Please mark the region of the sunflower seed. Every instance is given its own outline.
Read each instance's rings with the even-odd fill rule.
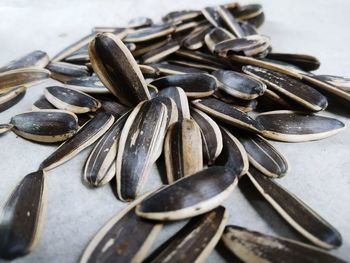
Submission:
[[[245,5],[237,6],[237,8],[233,9],[233,12],[234,16],[241,20],[248,20],[258,16],[262,13],[263,13],[263,9],[261,4],[247,4],[249,5]]]
[[[221,206],[207,213],[193,218],[178,232],[172,237],[164,243],[143,262],[204,262],[216,245],[220,238],[224,230],[228,215],[227,210]]]
[[[96,75],[90,75],[92,76],[74,78],[66,81],[64,83],[66,88],[72,89],[91,94],[103,94],[110,93],[109,91],[102,83]]]
[[[350,93],[350,78],[340,77],[342,76],[324,75],[315,75],[314,77],[324,82],[326,82],[348,93]]]
[[[111,114],[115,116],[114,117],[118,119],[120,117],[130,110],[131,109],[127,107],[114,101],[110,101],[106,100],[107,101],[102,100],[101,103],[102,104],[101,109],[106,112]]]
[[[34,111],[22,113],[12,117],[10,123],[14,126],[12,130],[18,135],[24,138],[35,141],[49,143],[63,141],[73,136],[76,132],[78,128],[78,121],[77,117],[73,114],[69,112],[60,110],[42,110],[38,111]]]
[[[218,6],[217,9],[216,9],[219,15],[222,19],[226,25],[229,30],[236,36],[239,38],[243,37],[244,35],[244,33],[241,28],[238,22],[234,16],[226,7],[222,6]]]
[[[149,219],[167,221],[178,220],[196,216],[207,212],[219,206],[232,192],[237,184],[238,180],[237,174],[232,173],[232,171],[227,168],[218,166],[212,166],[209,168],[201,171],[197,173],[179,180],[170,185],[164,187],[156,192],[136,206],[136,214],[144,218]]]
[[[45,97],[46,96],[41,96],[38,100],[33,103],[32,108],[33,111],[43,110],[58,109],[50,103]]]
[[[1,135],[9,131],[13,128],[13,125],[11,124],[0,124],[0,135]]]
[[[188,20],[192,20],[192,19],[196,18],[201,15],[201,13],[200,11],[192,10],[182,10],[180,11],[174,11],[169,13],[162,18],[163,21],[167,23],[171,23],[176,24],[176,23]]]
[[[336,96],[341,99],[345,99],[346,101],[350,101],[350,93],[343,90],[327,82],[320,79],[315,75],[309,74],[303,74],[302,77],[303,81],[315,88],[321,90],[323,93],[324,91]]]
[[[43,68],[49,63],[49,58],[46,52],[40,51],[41,50],[37,50],[27,54],[24,56],[11,61],[7,64],[4,66],[0,68],[0,73],[3,72],[11,70],[15,70],[15,69],[32,67]]]
[[[276,263],[281,262],[290,263],[299,262],[310,263],[314,262],[325,263],[331,262],[338,263],[344,263],[346,262],[333,256],[317,248],[300,242],[285,238],[270,236],[257,232],[248,230],[244,228],[230,225],[226,227],[222,239],[224,244],[240,261],[250,263],[257,262]]]
[[[245,35],[246,36],[254,35],[258,35],[259,34],[257,30],[254,26],[249,23],[245,22],[241,23],[241,28]]]
[[[202,21],[188,21],[190,22],[185,22],[178,24],[176,24],[176,27],[174,32],[173,35],[189,31],[195,28],[204,22]]]
[[[132,32],[128,33],[127,37],[122,41],[136,43],[148,41],[160,38],[161,37],[166,36],[174,32],[175,31],[175,27],[174,27],[170,24],[164,24],[160,25],[153,25],[150,27],[138,29]]]
[[[26,91],[26,87],[22,86],[21,86],[14,88],[4,93],[0,94],[0,112],[2,112],[8,109],[18,103],[25,95]]]
[[[88,52],[87,46],[80,50],[79,50],[67,57],[63,60],[63,62],[73,64],[83,65],[87,66],[86,64],[90,62],[90,58]],[[53,63],[55,63],[54,61]]]
[[[225,29],[220,27],[217,27],[213,29],[208,33],[206,34],[205,38],[205,42],[209,50],[213,53],[216,45],[221,42],[232,39],[236,38],[235,37],[234,35]]]
[[[136,29],[137,28],[148,27],[152,26],[153,22],[152,19],[151,19],[147,17],[137,17],[128,21],[127,26],[128,28],[132,28]]]
[[[46,209],[47,197],[46,177],[43,171],[36,171],[25,176],[12,192],[2,207],[0,215],[0,237],[0,258],[9,259],[14,259],[18,257],[23,256],[31,251],[36,245],[39,239],[43,224]]]
[[[186,60],[167,60],[167,62],[172,64],[186,67],[199,70],[206,71],[204,72],[185,72],[188,73],[205,73],[220,69],[223,67],[218,67],[204,64],[195,62],[193,62]]]
[[[61,81],[65,81],[78,77],[85,77],[90,75],[88,68],[86,66],[78,65],[73,64],[65,62],[50,62],[46,67],[46,69],[50,70],[51,74],[51,78]]]
[[[316,90],[309,86],[297,80],[285,75],[278,72],[273,71],[261,68],[250,66],[244,66],[242,70],[246,73],[257,78],[262,81],[266,83],[270,88],[283,94],[290,99],[302,105],[308,109],[314,111],[319,111],[325,109],[328,105],[327,98],[320,93]]]
[[[204,163],[211,165],[215,162],[216,158],[220,155],[223,147],[222,138],[221,132],[219,127],[208,115],[201,111],[197,109],[191,108],[191,116],[200,128],[202,137],[202,143],[203,155]]]
[[[177,107],[178,111],[178,120],[180,121],[186,118],[190,120],[190,114],[188,100],[186,95],[183,89],[178,87],[169,87],[163,89],[159,91],[158,96],[161,97],[167,97],[173,99]]]
[[[157,100],[161,102],[166,106],[167,110],[167,115],[168,115],[166,127],[167,127],[166,129],[174,123],[178,121],[179,119],[179,114],[177,106],[175,102],[172,98],[163,96],[158,96],[152,99],[152,100],[156,101]]]
[[[206,73],[205,71],[198,69],[190,67],[177,65],[171,64],[167,62],[162,62],[160,63],[151,65],[152,67],[156,67],[161,75],[173,75],[191,73]]]
[[[187,60],[188,60],[201,64],[208,65],[215,68],[216,69],[229,68],[230,66],[229,62],[223,59],[217,57],[213,55],[197,51],[185,50],[181,50],[181,49],[175,52],[176,57],[177,56],[183,58],[188,62]]]
[[[216,7],[205,7],[205,8],[201,10],[202,14],[210,24],[211,24],[215,27],[221,27],[223,23],[223,22],[217,11]]]
[[[220,42],[215,45],[213,49],[213,53],[219,56],[224,57],[228,57],[234,54],[240,54],[242,53],[246,56],[254,56],[258,55],[262,53],[269,48],[270,44],[270,40],[268,37],[261,35],[253,35],[235,39],[230,39]]]
[[[125,114],[116,121],[110,128],[102,137],[94,147],[89,156],[86,162],[84,170],[84,181],[89,184],[97,187],[105,184],[109,182],[115,175],[115,160],[117,153],[118,142],[122,129],[129,114]],[[112,170],[112,172],[108,171]]]
[[[241,176],[247,173],[249,166],[248,156],[246,151],[240,141],[225,128],[221,127],[222,136],[223,140],[223,148],[221,153],[217,159],[215,163],[216,165],[220,165],[224,166],[240,176]]]
[[[256,135],[249,135],[249,136],[239,133],[240,134],[235,134],[236,138],[241,142],[247,152],[250,164],[252,165],[262,173],[268,177],[277,178],[284,176],[289,171],[290,167],[287,161],[282,154],[277,151],[274,146],[260,136]]]
[[[184,119],[172,125],[167,132],[164,143],[164,155],[167,178],[168,183],[170,184],[181,178],[195,173],[203,169],[203,160],[202,145],[201,132],[199,127],[194,120]]]
[[[248,173],[249,179],[263,196],[284,219],[297,231],[307,239],[319,247],[329,249],[339,247],[342,243],[342,239],[338,231],[314,211],[294,195],[270,179],[266,177],[257,170],[251,167]]]
[[[27,87],[38,83],[49,78],[50,77],[50,73],[48,70],[35,68],[21,68],[0,73],[0,94],[4,93],[12,89],[13,87],[22,86],[22,85]]]
[[[289,63],[294,65],[302,69],[302,70],[309,71],[317,70],[320,66],[320,61],[315,57],[310,55],[302,54],[281,53],[268,53],[267,58],[280,61]]]
[[[214,92],[213,97],[214,97],[226,103],[231,105],[240,110],[244,112],[250,112],[256,109],[258,104],[258,101],[256,100],[244,100],[233,97],[228,95],[219,89]]]
[[[186,48],[192,50],[200,49],[203,46],[204,42],[204,38],[207,33],[211,30],[211,26],[206,24],[207,25],[205,25],[198,27],[187,36],[181,41],[181,45]]]
[[[213,76],[217,79],[218,83],[218,88],[228,94],[234,97],[241,99],[249,100],[254,99],[263,94],[266,89],[266,85],[260,81],[257,80],[247,75],[232,71],[226,70],[219,70],[212,73]]]
[[[147,65],[139,64],[139,67],[142,73],[145,78],[155,78],[159,77],[160,73],[159,69],[152,65]],[[149,85],[146,86],[148,86],[148,90],[150,90]],[[153,96],[150,93],[151,97]]]
[[[135,214],[135,206],[148,196],[147,194],[136,200],[116,215],[102,228],[99,231],[87,246],[80,260],[80,263],[107,262],[142,262],[156,237],[162,228],[162,224],[142,219]]]
[[[94,70],[105,86],[124,104],[129,106],[137,104],[140,101],[150,99],[150,95],[148,91],[146,83],[136,62],[130,52],[120,40],[110,33],[96,35],[98,36],[89,44],[89,53],[92,65]]]
[[[101,107],[101,103],[94,98],[80,91],[75,90],[57,86],[47,87],[44,91],[45,97],[49,102],[57,108],[70,111],[79,114],[89,112],[91,111],[94,112]]]
[[[52,58],[51,62],[56,62],[64,60],[64,59],[85,46],[92,40],[93,40],[96,35],[96,33],[94,32],[86,36],[74,43],[70,45],[57,54],[56,56]]]
[[[164,104],[156,100],[152,100],[139,103],[129,116],[121,133],[117,153],[116,165],[117,193],[119,198],[123,201],[127,201],[136,199],[149,173],[152,166],[160,155],[166,128],[167,118],[167,110]]]
[[[295,69],[295,68],[288,67],[284,65],[282,66],[280,63],[278,64],[270,60],[263,60],[245,56],[235,55],[230,55],[229,57],[232,61],[240,63],[246,65],[251,65],[279,72],[300,80],[304,78],[300,73],[300,71]]]
[[[47,171],[52,169],[60,165],[69,160],[99,139],[110,127],[114,121],[114,117],[110,114],[102,112],[96,114],[94,118],[79,129],[77,133],[72,137],[59,146],[55,151],[40,164],[40,169]]]
[[[132,50],[132,55],[135,57],[139,57],[153,50],[158,49],[163,46],[167,44],[169,41],[170,40],[166,37],[165,39],[164,37],[162,38],[153,40],[145,42],[138,43],[136,44],[136,48],[133,52]]]
[[[169,41],[169,42],[162,46],[156,49],[154,49],[146,53],[141,57],[141,61],[146,64],[149,64],[157,62],[163,59],[173,53],[177,51],[180,47],[180,45],[176,42],[178,41]]]
[[[192,104],[197,108],[203,111],[215,119],[226,123],[232,126],[236,127],[256,133],[261,133],[264,128],[261,124],[250,117],[245,113],[217,99],[213,98],[207,98],[205,99],[201,99],[193,101],[192,100]]]
[[[284,110],[286,111],[276,111],[266,112],[258,115],[256,119],[257,122],[264,126],[263,136],[271,139],[288,142],[300,142],[323,139],[333,135],[339,132],[345,128],[345,124],[340,121],[339,120],[322,116]]]
[[[165,88],[170,86],[174,86],[181,87],[185,92],[188,97],[193,98],[201,98],[209,96],[214,93],[215,89],[217,88],[215,78],[209,75],[205,74],[182,74],[178,75],[171,75],[159,78],[151,82],[152,85],[154,85],[160,89]]]

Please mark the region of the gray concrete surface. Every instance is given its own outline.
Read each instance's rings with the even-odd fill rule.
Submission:
[[[222,3],[227,1],[198,1],[180,0],[172,1],[150,0],[139,1],[123,0],[88,1],[68,0],[0,0],[0,64],[36,49],[45,50],[52,56],[69,44],[90,32],[92,26],[122,26],[131,18],[138,16],[147,16],[157,19],[167,12],[175,9],[196,8]],[[125,205],[115,199],[109,186],[91,190],[81,183],[81,171],[89,149],[70,161],[48,173],[48,208],[45,223],[40,241],[33,253],[14,262],[76,262],[89,241],[104,224]],[[343,247],[330,252],[344,259],[350,260],[350,151],[350,128],[338,135],[321,141],[295,144],[274,143],[288,159],[292,167],[292,171],[278,182],[303,200],[339,230],[343,237]],[[307,1],[286,0],[282,1],[267,0],[259,1],[265,5],[266,21],[260,32],[271,37],[274,51],[307,53],[317,56],[322,63],[319,73],[350,76],[350,54],[349,50],[350,36],[348,28],[350,24],[350,1],[345,0],[325,1],[321,0]],[[56,147],[32,143],[10,133],[0,137],[0,201],[4,201],[13,187],[28,173],[36,170],[40,162],[53,151]],[[270,234],[300,239],[300,236],[293,231],[262,201],[248,202],[238,188],[225,204],[230,213],[229,223],[235,224]],[[16,106],[5,112],[0,114],[0,123],[8,122],[11,116],[31,109],[31,105],[42,93],[43,85],[29,89],[25,98]],[[181,225],[173,224],[166,227],[156,242],[157,245]],[[154,187],[160,183],[155,168],[145,189]],[[209,258],[207,262],[224,262],[223,258],[215,251]],[[348,109],[342,116],[336,116],[349,126],[350,122]],[[326,111],[324,115],[335,116]],[[240,3],[249,3],[245,0]]]

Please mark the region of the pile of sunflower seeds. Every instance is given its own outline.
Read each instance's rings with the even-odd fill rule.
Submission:
[[[155,24],[150,18],[142,17],[131,20],[126,27],[97,27],[87,36],[66,48],[50,60],[45,52],[34,51],[0,68],[0,112],[8,109],[24,97],[26,89],[50,78],[60,81],[60,85],[46,87],[43,95],[33,105],[32,110],[12,117],[8,124],[0,124],[0,133],[11,131],[26,139],[42,143],[63,143],[42,162],[38,170],[25,176],[4,203],[0,211],[0,258],[11,259],[25,255],[35,248],[43,224],[46,204],[46,172],[68,161],[89,146],[93,146],[84,166],[83,181],[92,187],[101,187],[116,178],[116,194],[119,200],[131,203],[102,227],[82,253],[81,262],[204,262],[220,239],[232,258],[239,258],[243,262],[345,262],[324,251],[342,245],[342,237],[335,228],[293,194],[280,186],[274,179],[287,175],[289,168],[287,159],[265,139],[289,142],[302,142],[327,138],[344,129],[343,122],[315,113],[326,109],[329,96],[336,97],[338,101],[350,101],[350,80],[342,77],[312,74],[320,65],[318,59],[309,55],[272,52],[271,40],[257,31],[264,21],[264,14],[260,4],[242,5],[231,3],[224,5],[195,10],[174,11],[164,16],[161,23]],[[227,211],[221,204],[227,199],[241,179],[256,188],[277,213],[310,244],[256,232],[229,224]],[[170,221],[190,219],[182,229],[150,254],[150,246],[163,226]],[[143,193],[143,186],[156,162],[164,165],[163,185],[151,192]]]

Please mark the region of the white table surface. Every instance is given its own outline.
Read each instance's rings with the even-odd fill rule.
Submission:
[[[63,48],[90,32],[92,26],[123,26],[130,19],[136,16],[148,16],[156,20],[169,11],[176,9],[196,8],[223,3],[228,1],[198,1],[180,0],[172,1],[150,0],[139,1],[123,0],[88,1],[68,0],[0,0],[0,65],[36,49],[44,50],[52,57]],[[89,189],[81,183],[81,171],[89,150],[85,150],[75,158],[48,173],[48,209],[40,241],[34,251],[27,256],[14,261],[17,262],[76,262],[89,241],[100,228],[125,205],[115,198],[110,186],[94,189]],[[278,182],[303,200],[339,230],[343,237],[343,246],[331,252],[344,259],[350,260],[350,134],[350,128],[338,135],[321,141],[295,144],[274,143],[288,159],[292,167],[292,171]],[[261,29],[262,33],[270,36],[275,51],[313,54],[323,62],[318,73],[350,76],[349,28],[350,24],[350,1],[344,0],[329,1],[317,0],[312,1],[292,0],[277,1],[273,0],[257,1],[263,4],[267,20]],[[11,190],[25,175],[36,170],[42,160],[54,150],[55,146],[40,145],[17,137],[12,132],[0,137],[0,201],[4,201]],[[295,238],[301,238],[261,201],[254,206],[249,203],[238,188],[225,204],[230,212],[229,223],[235,224],[266,233]],[[29,89],[23,100],[14,107],[0,114],[0,123],[7,123],[11,116],[31,109],[31,105],[42,94],[44,85]],[[155,244],[158,244],[178,228],[180,223],[165,228]],[[155,168],[145,189],[155,187],[159,182]],[[208,262],[225,262],[220,255],[215,252],[209,257]],[[338,118],[350,126],[350,109]],[[241,1],[241,3],[253,3],[250,1]],[[326,111],[324,115],[333,116]]]

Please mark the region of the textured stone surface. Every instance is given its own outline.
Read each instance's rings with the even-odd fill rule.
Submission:
[[[170,1],[148,0],[139,1],[123,0],[88,1],[66,0],[41,1],[37,0],[1,0],[0,5],[0,35],[0,64],[4,64],[8,61],[36,49],[47,51],[51,57],[68,45],[90,32],[92,26],[123,26],[130,19],[136,16],[149,16],[156,20],[169,11],[176,9],[197,8],[226,2],[228,1],[192,1],[184,0]],[[82,184],[82,168],[90,148],[67,163],[48,173],[48,210],[41,238],[34,252],[14,262],[76,262],[89,241],[98,230],[116,213],[126,205],[115,199],[109,185],[98,189],[90,189]],[[292,167],[291,173],[277,181],[303,200],[338,229],[343,236],[343,246],[332,253],[350,261],[350,205],[350,156],[349,152],[350,140],[350,128],[346,131],[322,141],[296,144],[274,143],[288,159]],[[242,1],[242,3],[263,2],[267,20],[260,31],[271,37],[274,51],[308,53],[316,56],[323,62],[318,73],[350,76],[350,53],[348,49],[350,38],[346,26],[350,24],[350,19],[347,12],[350,8],[350,2],[345,0],[327,1],[320,0],[310,1],[294,0],[276,1],[272,0],[258,1]],[[0,169],[1,173],[0,194],[0,203],[4,201],[8,194],[24,175],[36,170],[42,160],[53,151],[56,147],[32,143],[10,133],[0,137]],[[230,217],[228,222],[270,234],[274,234],[294,238],[300,238],[263,202],[258,202],[253,206],[248,202],[238,189],[225,204],[229,208]],[[29,89],[23,100],[16,106],[0,114],[0,123],[7,123],[11,116],[31,109],[31,105],[42,94],[45,84]],[[157,242],[163,240],[180,227],[181,223],[165,227]],[[146,187],[150,189],[160,182],[155,168]],[[224,262],[223,258],[216,252],[209,257],[208,262]],[[349,125],[350,109],[338,118]],[[332,116],[330,112],[323,115]]]

